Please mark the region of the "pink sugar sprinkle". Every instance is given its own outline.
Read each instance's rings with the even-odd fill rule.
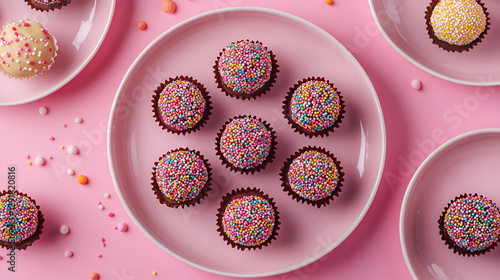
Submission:
[[[109,212],[108,215],[110,217],[114,217],[115,214],[113,212]]]
[[[101,201],[98,201],[97,205],[101,205]]]
[[[50,135],[49,140],[54,141],[55,139],[52,135],[51,137]]]
[[[100,240],[101,242],[105,242],[105,238],[102,237]]]
[[[25,157],[26,159],[30,159],[30,155],[28,154],[26,154]]]

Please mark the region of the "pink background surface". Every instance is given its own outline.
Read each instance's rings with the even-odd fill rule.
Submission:
[[[399,213],[404,192],[413,173],[426,156],[446,140],[465,132],[481,128],[499,127],[500,121],[497,116],[500,87],[477,87],[454,84],[429,75],[411,64],[394,51],[379,32],[370,12],[367,1],[339,0],[332,6],[325,5],[324,1],[301,1],[281,0],[271,1],[218,0],[208,1],[177,1],[178,11],[174,14],[165,14],[161,9],[161,1],[145,1],[119,0],[116,6],[115,15],[107,37],[93,60],[75,79],[50,96],[29,104],[0,108],[0,171],[0,181],[4,187],[7,181],[7,166],[16,165],[18,189],[28,192],[42,205],[46,221],[43,236],[29,250],[18,253],[15,274],[7,270],[6,250],[0,251],[0,279],[87,279],[90,272],[97,271],[103,279],[229,279],[191,267],[167,254],[146,238],[128,217],[115,192],[107,163],[106,126],[115,93],[127,69],[144,48],[156,37],[172,26],[199,13],[225,7],[250,5],[277,9],[302,17],[324,29],[340,41],[358,60],[369,76],[379,96],[386,123],[387,135],[387,159],[383,178],[374,202],[362,222],[340,246],[313,264],[286,274],[274,276],[266,279],[390,279],[411,279],[404,261],[399,240]],[[25,155],[55,157],[44,166],[28,165]],[[73,158],[58,146],[75,144],[81,148],[81,154]],[[112,228],[121,222],[127,222],[131,228],[123,234]],[[89,185],[81,186],[75,180],[80,173],[89,176]],[[409,84],[415,78],[422,80],[422,90],[414,91]],[[59,227],[63,224],[69,225],[71,232],[65,236],[59,234]],[[136,28],[137,22],[142,20],[148,22],[148,29],[142,32]],[[49,109],[48,115],[42,116],[37,111],[41,105]],[[74,258],[64,258],[64,250],[73,250]],[[97,210],[97,201],[101,201],[107,208],[103,211]],[[76,176],[68,176],[65,172],[69,167],[76,171]],[[73,123],[76,116],[85,119],[82,124]],[[100,237],[106,238],[106,247],[101,246]],[[107,217],[108,210],[116,213],[114,218]],[[110,199],[103,198],[106,191],[112,195]],[[56,141],[49,141],[49,136],[54,136]],[[158,271],[158,276],[152,276],[152,271]]]

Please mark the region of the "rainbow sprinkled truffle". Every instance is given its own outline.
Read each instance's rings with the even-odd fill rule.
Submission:
[[[273,84],[279,71],[274,54],[265,47],[261,42],[257,42],[246,40],[242,40],[227,46],[219,55],[214,67],[215,78],[219,87],[228,95],[238,98],[246,99],[255,98],[266,92]]]
[[[483,3],[477,0],[433,0],[427,8],[425,15],[428,33],[434,44],[448,51],[457,52],[467,51],[471,49],[481,41],[489,28],[489,18]]]
[[[71,0],[25,0],[26,3],[34,9],[40,11],[51,11],[55,9],[61,9],[62,7],[67,5],[71,3]]]
[[[217,219],[218,231],[228,244],[241,250],[250,249],[259,249],[269,244],[276,238],[279,227],[279,213],[272,199],[261,191],[255,188],[247,188],[234,190],[226,195],[223,199],[218,210]]]
[[[500,212],[496,204],[482,195],[474,194],[463,194],[450,202],[438,221],[440,232],[442,238],[448,246],[460,255],[475,256],[483,254],[495,248],[500,234]]]
[[[153,190],[161,203],[173,208],[188,206],[193,206],[206,196],[210,189],[211,179],[211,169],[209,164],[199,152],[185,148],[179,148],[171,151],[159,158],[159,162],[155,163],[152,180]]]
[[[301,149],[285,161],[280,173],[283,189],[296,200],[300,202],[310,204],[319,208],[324,205],[328,205],[341,190],[344,173],[341,170],[340,162],[330,153],[321,147],[312,147],[308,146]]]
[[[3,191],[0,195],[0,246],[9,249],[13,247],[18,250],[22,250],[32,245],[33,242],[38,239],[42,231],[44,219],[35,201],[23,193],[16,191]]]
[[[21,79],[34,77],[44,72],[49,70],[53,63],[57,50],[55,39],[39,24],[30,20],[20,20],[7,25],[0,32],[0,65],[3,70],[8,76]]]
[[[178,134],[190,133],[200,129],[209,119],[210,111],[212,109],[209,95],[204,86],[194,79],[190,77],[180,76],[164,81],[155,91],[152,102],[156,120],[162,128],[170,132]]]
[[[305,135],[311,138],[314,136],[325,136],[341,123],[345,109],[344,103],[339,91],[328,81],[323,78],[317,78],[313,77],[304,79],[290,88],[283,105],[283,112],[288,121],[296,131]]]
[[[269,125],[263,121],[252,116],[239,116],[233,118],[226,122],[217,136],[216,143],[216,149],[217,153],[224,164],[234,171],[248,174],[249,172],[253,173],[262,169],[270,162],[274,159],[276,146],[275,134]]]

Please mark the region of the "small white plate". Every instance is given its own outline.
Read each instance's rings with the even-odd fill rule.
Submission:
[[[421,69],[437,77],[456,83],[481,86],[500,85],[500,29],[496,26],[500,8],[500,1],[492,0],[482,0],[490,16],[492,26],[481,43],[468,52],[456,53],[448,52],[433,44],[427,33],[426,22],[424,18],[426,7],[430,4],[431,0],[369,0],[372,13],[381,32],[392,47],[406,59]]]
[[[22,19],[31,19],[41,24],[56,38],[59,49],[55,62],[50,70],[35,78],[28,80],[20,80],[12,79],[0,73],[0,106],[21,104],[35,101],[52,93],[71,81],[89,62],[96,53],[104,39],[112,20],[116,0],[90,0],[74,1],[61,9],[48,12],[43,12],[32,9],[25,2],[21,1],[0,1],[0,28],[10,22]]]
[[[473,257],[465,257],[454,253],[441,238],[438,227],[438,220],[445,208],[451,200],[463,193],[477,193],[483,195],[500,206],[500,129],[486,129],[465,133],[450,140],[434,151],[420,166],[410,182],[403,201],[400,219],[400,237],[405,260],[412,275],[416,279],[498,279],[499,272],[498,265],[500,261],[500,250],[497,248],[484,255]]]

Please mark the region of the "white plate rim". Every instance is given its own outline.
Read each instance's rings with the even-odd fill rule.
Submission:
[[[179,260],[201,270],[220,275],[234,277],[246,278],[271,276],[286,273],[303,267],[316,261],[330,252],[345,240],[354,230],[365,216],[373,201],[379,187],[385,165],[386,153],[386,132],[383,114],[378,96],[367,74],[356,59],[340,42],[327,32],[313,23],[294,15],[284,12],[267,8],[241,6],[243,7],[231,7],[209,11],[192,17],[177,24],[160,35],[151,42],[141,53],[132,64],[125,75],[117,91],[110,113],[107,137],[108,161],[113,182],[118,195],[127,213],[139,228],[152,242],[165,251]],[[126,82],[144,56],[161,41],[167,36],[186,25],[194,21],[207,17],[226,12],[258,12],[271,14],[296,21],[318,32],[324,36],[343,52],[346,57],[350,60],[364,79],[372,95],[373,95],[381,130],[382,139],[381,140],[382,147],[380,163],[372,192],[363,210],[353,225],[338,241],[327,248],[321,253],[305,261],[285,269],[265,273],[245,274],[241,274],[224,272],[202,266],[191,261],[176,254],[156,240],[142,225],[127,204],[123,193],[118,185],[117,176],[113,162],[112,147],[111,137],[113,133],[114,113],[117,109],[118,101]]]
[[[52,88],[41,94],[25,100],[10,102],[3,102],[5,103],[0,102],[0,106],[8,106],[19,105],[29,103],[38,100],[51,94],[58,90],[62,87],[68,83],[75,77],[85,68],[95,55],[99,49],[103,42],[106,36],[111,24],[116,4],[116,0],[110,0],[111,4],[110,11],[106,24],[105,28],[102,33],[97,43],[94,48],[90,54],[85,60],[78,68],[74,70],[72,74],[58,84]]]
[[[410,181],[405,193],[401,208],[400,217],[400,225],[399,229],[400,237],[400,241],[406,265],[412,275],[413,279],[418,279],[415,271],[412,265],[406,244],[405,235],[405,217],[408,203],[411,198],[411,193],[415,185],[415,183],[420,177],[422,172],[426,169],[427,165],[431,162],[445,150],[459,142],[466,140],[468,138],[484,134],[500,134],[500,129],[496,128],[485,128],[487,129],[482,129],[470,131],[457,136],[447,141],[435,150],[423,161],[414,174]]]
[[[420,63],[408,55],[395,44],[395,43],[386,32],[384,28],[377,15],[373,2],[375,0],[368,0],[370,7],[372,15],[380,31],[386,40],[392,47],[395,50],[408,61],[422,70],[441,79],[460,84],[474,86],[491,86],[500,85],[500,80],[496,81],[488,81],[480,82],[466,81],[459,79],[453,78],[435,71],[431,69]]]

